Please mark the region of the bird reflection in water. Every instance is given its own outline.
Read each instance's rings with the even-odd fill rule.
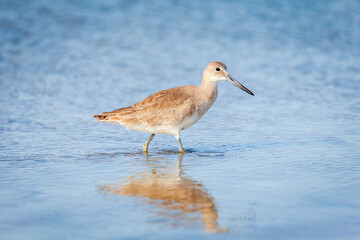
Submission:
[[[164,158],[151,158],[147,155],[146,165],[151,169],[145,172],[138,173],[130,177],[122,183],[102,186],[101,190],[107,193],[115,194],[123,196],[130,196],[146,200],[146,203],[156,207],[156,213],[162,217],[169,218],[177,224],[190,225],[196,225],[202,220],[204,227],[204,231],[213,233],[226,232],[227,228],[219,228],[217,221],[218,216],[214,200],[207,192],[201,183],[190,179],[186,177],[183,177],[181,164],[182,154],[180,154],[176,164],[167,162]]]

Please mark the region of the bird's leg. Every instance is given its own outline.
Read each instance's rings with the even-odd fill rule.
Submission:
[[[148,152],[148,146],[151,141],[155,135],[156,134],[152,134],[146,142],[144,143],[143,148],[143,152],[146,153]]]
[[[185,153],[185,149],[184,151],[181,141],[180,137],[178,140],[177,138],[179,145],[179,152],[181,153]]]
[[[180,137],[181,136],[177,135],[174,137],[177,139],[179,146],[179,152],[181,153],[185,153],[186,152],[183,148]]]

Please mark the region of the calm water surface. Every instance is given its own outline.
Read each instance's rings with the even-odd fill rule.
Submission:
[[[0,239],[289,239],[360,239],[360,225],[360,1],[143,1],[90,1],[2,0],[0,7]],[[255,93],[255,98],[227,83],[220,83],[218,101],[196,125],[182,132],[183,145],[189,152],[179,157],[176,140],[171,136],[157,135],[151,144],[148,157],[140,152],[148,134],[127,131],[120,126],[93,122],[91,115],[132,104],[154,92],[176,86],[200,83],[202,72],[207,63],[215,60],[226,62],[231,75]]]

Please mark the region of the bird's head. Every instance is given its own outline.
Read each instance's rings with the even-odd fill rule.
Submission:
[[[227,68],[226,65],[220,62],[216,61],[209,63],[205,69],[203,75],[203,79],[206,81],[216,82],[223,81],[227,81],[233,84],[251,95],[255,95],[253,93],[237,81],[227,72]]]

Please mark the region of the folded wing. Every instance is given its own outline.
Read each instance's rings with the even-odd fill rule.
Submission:
[[[187,117],[190,117],[196,110],[195,102],[193,98],[184,91],[178,91],[183,87],[165,90],[155,93],[135,104],[128,107],[122,108],[109,112],[103,112],[98,115],[95,115],[96,121],[116,123],[129,127],[133,125],[145,124],[150,126],[163,125],[173,125],[177,124]]]

